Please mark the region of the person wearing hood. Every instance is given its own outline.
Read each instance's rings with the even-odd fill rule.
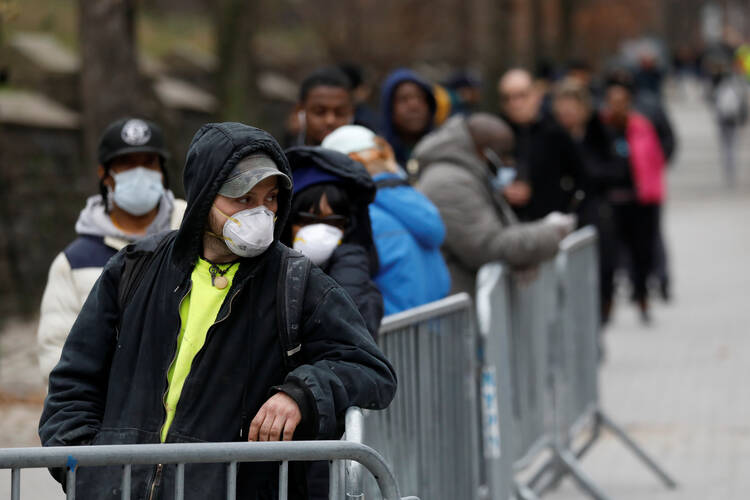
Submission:
[[[364,167],[343,154],[320,147],[300,146],[286,150],[286,154],[292,171],[294,186],[289,223],[282,234],[282,241],[307,256],[347,292],[357,306],[372,337],[376,339],[383,313],[383,297],[372,279],[378,273],[379,265],[377,252],[373,240],[371,223],[368,207],[375,195],[375,185]]]
[[[192,139],[183,173],[188,206],[179,230],[141,240],[117,253],[105,266],[70,333],[59,362],[50,375],[49,389],[38,429],[43,446],[155,443],[258,441],[339,438],[346,409],[351,406],[376,409],[387,407],[394,395],[397,382],[392,367],[370,337],[361,316],[343,289],[316,267],[277,241],[290,212],[291,172],[280,145],[264,131],[238,123],[205,124]],[[242,463],[238,468],[236,490],[239,498],[276,498],[279,470],[276,463]],[[221,464],[186,464],[185,499],[221,498],[227,495],[226,467]],[[131,472],[132,490],[149,499],[174,497],[175,467],[158,465],[133,465]],[[76,475],[76,492],[87,499],[120,497],[122,467],[81,468]],[[291,498],[306,498],[304,479],[290,481]],[[64,483],[65,471],[51,470]]]
[[[155,123],[135,118],[124,118],[111,123],[104,131],[98,147],[98,172],[100,193],[89,198],[75,225],[77,238],[56,256],[50,268],[47,284],[43,295],[37,336],[39,368],[46,383],[50,372],[58,361],[68,334],[85,300],[107,261],[126,245],[150,235],[178,228],[185,209],[185,202],[175,198],[168,185],[165,163],[168,157],[161,129]]]
[[[445,228],[435,205],[426,197],[407,183],[399,174],[392,150],[385,140],[364,127],[349,125],[338,129],[325,138],[322,146],[345,154],[364,165],[377,187],[377,194],[369,209],[375,243],[380,264],[375,282],[382,293],[386,315],[393,314],[443,298],[450,292],[450,275],[440,250],[445,237]]]
[[[503,196],[504,173],[512,169],[514,140],[510,127],[497,117],[484,113],[476,113],[467,118],[459,115],[452,117],[438,130],[425,137],[416,147],[414,157],[419,165],[420,176],[416,185],[438,208],[446,227],[446,236],[443,251],[451,276],[453,293],[466,292],[475,295],[476,274],[483,264],[500,260],[516,271],[531,271],[542,261],[556,255],[559,241],[575,228],[575,217],[555,212],[536,222],[518,223],[512,210]]]
[[[380,103],[381,108],[383,135],[394,150],[396,160],[402,167],[406,166],[414,147],[433,127],[437,105],[432,88],[429,84],[413,71],[401,68],[388,75],[382,86]]]

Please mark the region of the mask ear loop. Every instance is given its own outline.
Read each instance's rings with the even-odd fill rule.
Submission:
[[[212,208],[216,209],[221,215],[238,225],[241,225],[239,221],[239,220],[234,217],[226,215],[224,212],[219,209],[215,205],[212,205]]]
[[[231,239],[223,235],[218,235],[210,230],[206,230],[206,233],[213,237],[222,241],[232,241]],[[239,221],[235,218],[227,215],[217,207],[214,205],[212,205],[211,209],[216,209],[221,215],[239,225]]]

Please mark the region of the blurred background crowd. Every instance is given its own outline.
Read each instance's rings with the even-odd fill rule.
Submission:
[[[443,252],[453,275],[452,290],[471,289],[471,283],[456,277],[456,268],[477,269],[481,261],[466,262],[476,250],[450,242],[466,240],[454,227],[480,216],[472,206],[454,215],[456,200],[443,197],[430,164],[482,162],[494,192],[500,195],[492,199],[503,227],[543,220],[562,227],[573,220],[556,218],[557,214],[575,214],[578,225],[593,224],[600,230],[602,318],[606,323],[612,303],[615,269],[624,269],[643,320],[649,321],[648,287],[670,299],[668,254],[661,228],[660,208],[665,196],[664,171],[679,144],[663,102],[665,77],[673,75],[679,92],[691,92],[683,82],[701,79],[703,96],[713,108],[722,140],[724,179],[730,188],[736,181],[736,130],[746,121],[745,89],[750,67],[750,46],[744,44],[750,28],[742,2],[549,0],[336,2],[155,0],[55,2],[46,0],[0,1],[0,220],[0,318],[36,314],[52,258],[70,241],[84,198],[98,191],[96,148],[107,124],[125,115],[150,119],[164,130],[164,172],[176,197],[181,197],[180,172],[190,139],[201,123],[232,119],[266,128],[286,146],[319,145],[334,129],[352,122],[373,131],[392,155],[394,176],[418,187],[438,208],[448,228]],[[461,150],[461,133],[468,127],[474,149],[469,160],[451,158],[451,151]],[[503,246],[485,256],[513,261],[513,252]],[[477,111],[501,117],[497,124]]]

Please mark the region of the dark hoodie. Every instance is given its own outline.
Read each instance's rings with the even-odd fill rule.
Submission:
[[[384,311],[382,295],[372,279],[378,272],[379,265],[377,251],[373,240],[371,223],[368,207],[375,197],[376,187],[370,175],[363,166],[341,153],[320,147],[302,146],[288,149],[286,153],[293,173],[299,168],[312,167],[336,177],[352,201],[351,211],[353,220],[345,232],[342,244],[338,246],[329,260],[321,268],[349,293],[360,311],[372,336],[376,338]],[[288,224],[286,233],[282,241],[291,246],[290,226]]]
[[[394,71],[387,77],[382,86],[380,103],[382,120],[382,134],[393,148],[397,161],[401,166],[405,166],[410,157],[413,146],[404,143],[399,137],[393,122],[393,99],[397,87],[404,82],[412,82],[416,84],[425,92],[430,110],[430,118],[427,126],[423,132],[422,137],[432,129],[437,105],[431,85],[410,69],[401,68]]]
[[[269,155],[283,173],[290,175],[287,161],[276,141],[268,133],[239,123],[207,124],[196,133],[188,153],[184,176],[188,207],[180,230],[167,234],[164,245],[157,246],[160,237],[152,237],[125,248],[109,261],[87,300],[67,340],[60,361],[52,373],[39,429],[42,445],[159,443],[165,416],[164,402],[168,368],[175,354],[180,323],[179,306],[191,287],[190,275],[202,249],[203,236],[209,212],[219,188],[238,161],[256,151]],[[335,438],[341,432],[345,410],[353,405],[369,408],[387,407],[395,392],[395,373],[368,333],[363,320],[343,290],[320,270],[313,267],[304,293],[301,336],[303,364],[288,374],[285,368],[277,332],[275,298],[281,259],[290,250],[277,241],[258,257],[241,259],[230,289],[185,382],[176,414],[165,441],[170,442],[221,442],[247,440],[248,425],[262,404],[276,391],[284,391],[296,401],[304,417],[294,437]],[[225,494],[225,468],[221,465],[186,465],[186,499],[222,498]],[[121,467],[82,468],[77,475],[77,492],[81,498],[109,498],[120,495]],[[274,464],[243,464],[238,475],[238,497],[263,499],[275,497],[277,468]],[[132,498],[148,498],[153,487],[157,491],[153,498],[170,498],[174,493],[174,467],[165,467],[158,478],[155,466],[132,466]],[[122,310],[116,296],[127,252],[155,252],[152,261],[129,302]],[[288,216],[291,192],[280,189],[276,239]]]

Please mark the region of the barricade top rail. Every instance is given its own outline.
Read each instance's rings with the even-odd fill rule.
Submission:
[[[559,247],[560,251],[563,252],[571,251],[583,246],[587,245],[598,237],[596,229],[592,226],[587,226],[570,234],[561,241]]]
[[[75,481],[75,470],[80,466],[125,466],[123,484],[127,484],[126,497],[130,488],[129,465],[142,464],[177,464],[178,469],[177,498],[183,498],[184,488],[183,478],[185,463],[229,463],[229,471],[236,471],[236,462],[281,462],[280,475],[280,498],[286,498],[287,465],[289,461],[355,460],[371,471],[377,482],[384,500],[401,500],[395,477],[380,454],[366,445],[347,441],[298,441],[300,442],[198,443],[115,445],[14,448],[0,449],[0,469],[13,469],[12,497],[19,498],[18,472],[24,468],[58,467],[67,468],[69,484]],[[68,491],[69,498],[75,498],[74,488]],[[234,498],[233,492],[227,498]]]
[[[420,306],[398,313],[387,316],[382,321],[379,333],[382,335],[423,320],[431,319],[437,316],[444,315],[467,307],[471,307],[471,298],[469,294],[462,292],[437,301]]]
[[[383,459],[378,452],[363,444],[345,441],[287,441],[281,442],[255,442],[140,444],[81,446],[0,448],[0,469],[21,468],[66,467],[72,462],[79,466],[98,466],[132,464],[223,463],[236,462],[301,461],[334,460],[356,460],[378,474],[391,475]]]

